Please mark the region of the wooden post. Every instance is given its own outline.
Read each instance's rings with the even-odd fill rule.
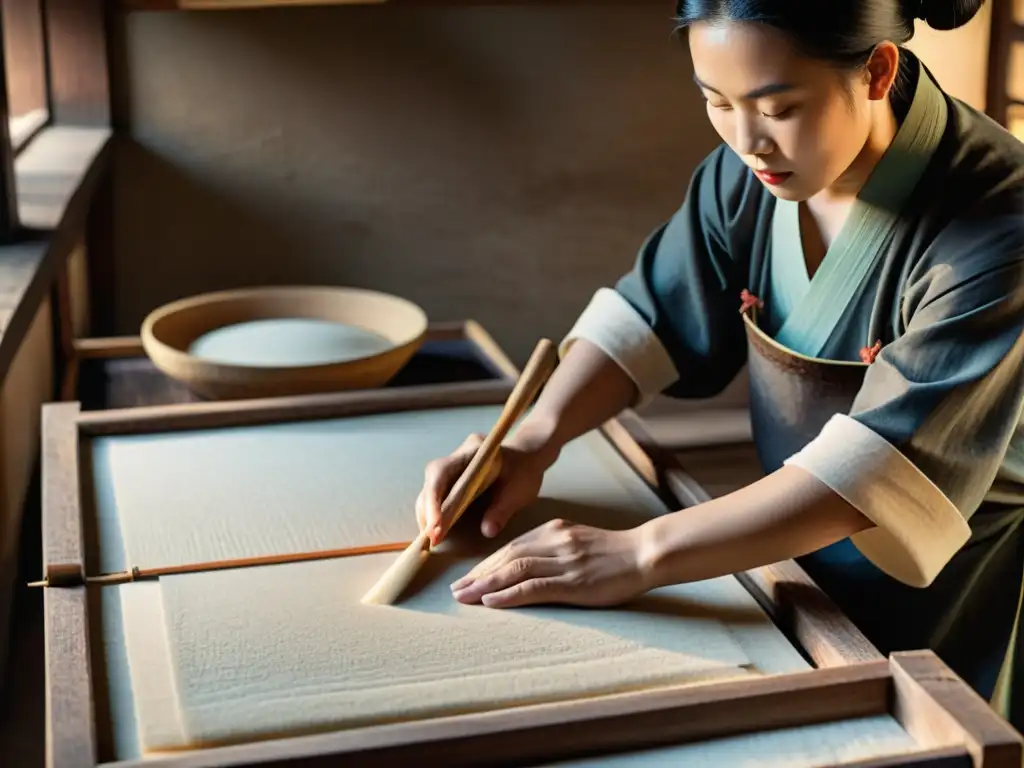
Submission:
[[[17,239],[20,228],[18,214],[16,188],[13,165],[13,151],[10,132],[6,69],[7,63],[2,36],[0,36],[0,86],[0,125],[0,243],[10,243]],[[4,23],[2,6],[0,6],[0,30]]]
[[[1008,114],[1010,101],[1008,91],[1009,86],[1008,81],[1011,48],[1016,30],[1023,29],[1014,23],[1013,0],[996,0],[992,4],[987,78],[986,113],[1003,126],[1008,126]]]
[[[47,32],[47,57],[49,73],[49,95],[51,123],[61,125],[108,126],[111,120],[107,34],[107,9],[103,0],[45,0],[45,20]]]

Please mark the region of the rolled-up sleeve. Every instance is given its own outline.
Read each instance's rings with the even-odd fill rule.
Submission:
[[[710,155],[694,172],[683,204],[670,220],[650,234],[640,249],[632,269],[612,287],[599,289],[559,347],[564,355],[579,338],[591,342],[619,364],[637,385],[640,402],[662,393],[679,398],[711,397],[724,389],[742,368],[746,358],[746,343],[739,306],[751,249],[733,244],[735,230],[745,227],[733,222],[749,222],[753,217],[747,210],[758,206],[757,192],[751,194],[749,170],[724,144]]]
[[[638,388],[639,404],[659,394],[678,379],[678,373],[671,358],[653,329],[622,295],[610,288],[602,288],[597,292],[560,345],[560,354],[564,356],[576,340],[583,339],[595,345],[623,369]]]

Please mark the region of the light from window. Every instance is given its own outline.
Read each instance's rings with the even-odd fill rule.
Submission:
[[[2,4],[3,40],[8,99],[8,113],[12,146],[15,152],[27,142],[48,120],[48,103],[47,94],[42,0],[0,0]]]

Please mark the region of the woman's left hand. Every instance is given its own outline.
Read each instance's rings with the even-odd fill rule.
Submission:
[[[648,590],[643,564],[640,528],[625,530],[605,530],[554,519],[508,543],[451,585],[455,598],[462,603],[481,603],[490,607],[514,607],[539,603],[565,603],[589,607],[608,606],[625,602]]]

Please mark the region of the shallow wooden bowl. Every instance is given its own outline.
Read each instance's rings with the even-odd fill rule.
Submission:
[[[307,394],[384,386],[403,367],[423,342],[429,320],[423,310],[409,300],[375,291],[344,287],[299,286],[241,289],[202,294],[166,304],[150,313],[142,323],[141,338],[145,351],[156,367],[204,398],[218,400]],[[336,322],[378,334],[390,343],[381,352],[319,364],[277,366],[216,361],[191,354],[191,345],[207,333],[235,324],[256,320],[309,319]]]

